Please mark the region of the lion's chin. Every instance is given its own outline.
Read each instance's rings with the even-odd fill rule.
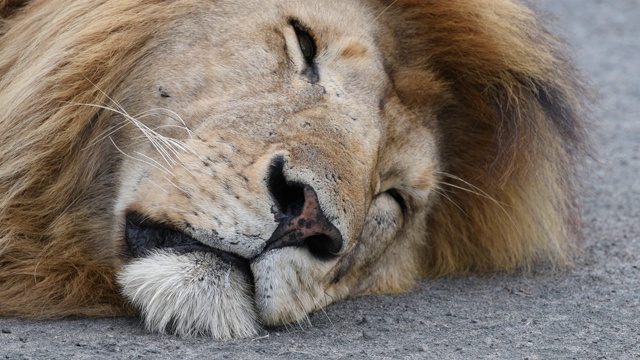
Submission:
[[[136,259],[124,266],[118,277],[123,293],[140,311],[148,330],[163,333],[172,333],[184,337],[199,335],[211,336],[216,339],[238,338],[255,336],[260,329],[253,300],[252,285],[241,271],[221,260],[215,254],[203,252],[194,252],[178,254],[167,251],[156,251],[144,257]]]

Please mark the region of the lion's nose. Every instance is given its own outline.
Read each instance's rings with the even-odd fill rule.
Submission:
[[[320,259],[331,259],[342,249],[343,239],[339,231],[327,218],[321,208],[316,191],[311,186],[287,181],[283,171],[284,159],[277,157],[271,165],[268,177],[268,187],[275,201],[275,215],[279,225],[266,244],[265,251],[286,247],[305,247],[316,257]]]

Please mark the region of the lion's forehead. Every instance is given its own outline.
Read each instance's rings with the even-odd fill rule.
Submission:
[[[381,127],[376,123],[389,84],[379,43],[379,25],[375,25],[370,4],[359,1],[337,4],[331,1],[306,2],[284,1],[257,1],[248,6],[243,3],[239,12],[237,1],[222,1],[199,4],[202,9],[189,12],[162,34],[158,34],[151,53],[138,64],[125,84],[124,106],[141,112],[151,108],[169,107],[193,127],[201,125],[217,132],[224,128],[266,141],[278,134],[284,122],[296,122],[295,136],[300,137],[323,133],[337,142],[358,137],[363,139],[350,145],[360,147],[377,146],[377,132],[370,127]],[[285,40],[293,31],[289,23],[292,18],[299,20],[316,40],[318,48],[317,63],[318,82],[311,87],[292,73],[291,60],[286,48],[292,45]]]

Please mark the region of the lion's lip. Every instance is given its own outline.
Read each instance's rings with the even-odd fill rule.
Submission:
[[[251,272],[248,260],[238,255],[220,250],[206,245],[172,226],[155,221],[137,212],[131,212],[126,215],[125,236],[125,241],[128,257],[137,258],[143,257],[156,250],[168,250],[179,253],[196,252],[206,252],[215,254],[221,260],[233,266],[247,275],[251,278]]]

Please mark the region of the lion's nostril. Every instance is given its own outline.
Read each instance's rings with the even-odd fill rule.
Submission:
[[[309,237],[304,240],[305,245],[314,256],[321,259],[328,259],[332,258],[341,250],[342,246],[342,239],[339,237],[331,237],[327,235],[321,234],[319,235],[314,235]]]
[[[279,156],[272,161],[269,171],[267,182],[268,188],[276,203],[276,216],[279,222],[281,218],[290,218],[299,216],[304,207],[305,200],[303,186],[288,182],[284,175],[283,169],[285,161],[283,157]]]
[[[265,251],[285,247],[306,247],[312,255],[320,259],[329,259],[335,257],[343,247],[343,239],[339,231],[327,218],[321,208],[316,192],[312,187],[288,182],[284,174],[284,161],[283,157],[276,157],[272,163],[269,174],[268,187],[276,203],[276,221],[280,223],[278,227],[267,242]]]

